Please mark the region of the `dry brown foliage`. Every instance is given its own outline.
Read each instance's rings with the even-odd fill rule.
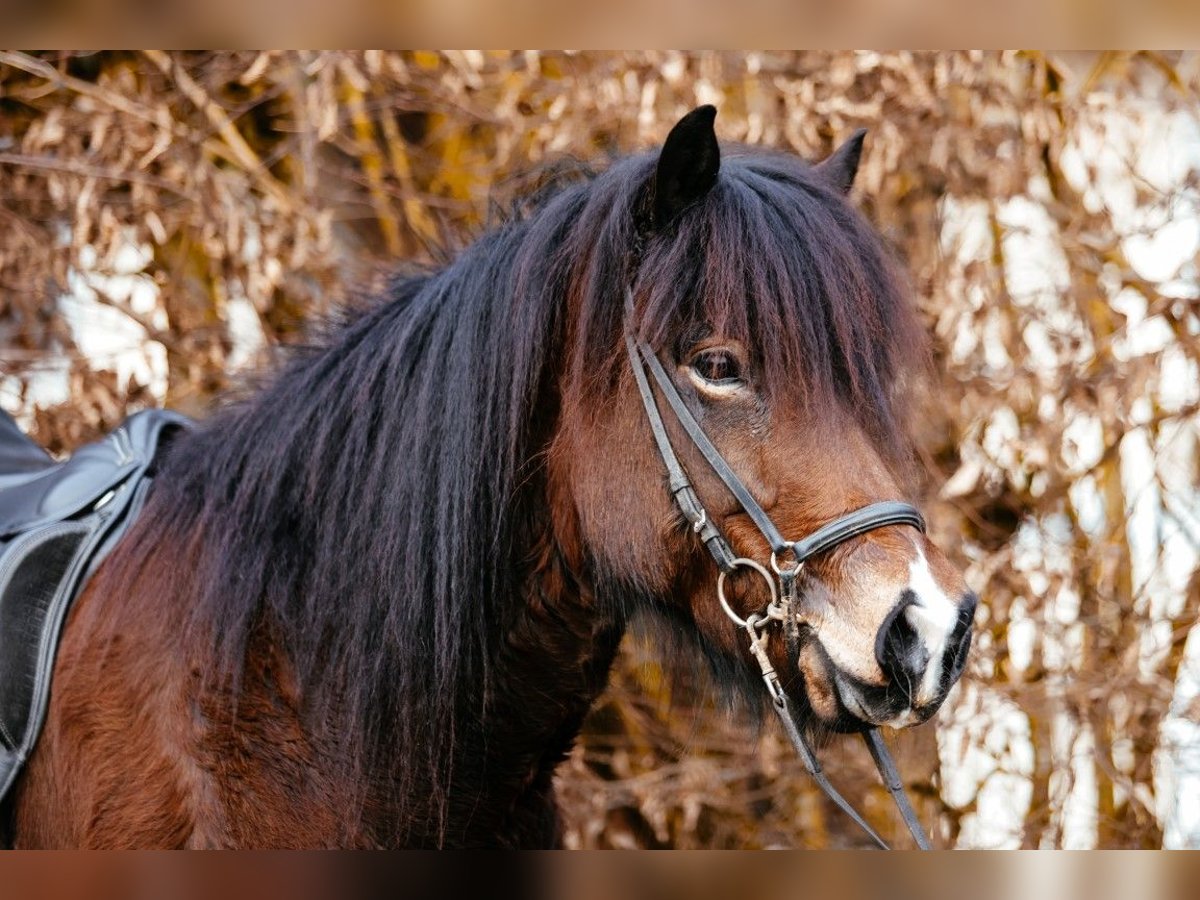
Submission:
[[[266,344],[300,339],[305,322],[363,288],[399,258],[431,259],[465,242],[548,164],[595,159],[659,141],[678,116],[699,102],[717,102],[722,137],[820,156],[859,125],[871,129],[856,194],[907,264],[938,358],[917,434],[929,475],[927,505],[935,538],[959,559],[982,598],[975,662],[936,725],[893,737],[922,815],[943,844],[1159,846],[1176,799],[1164,764],[1182,758],[1167,717],[1198,720],[1196,701],[1177,686],[1200,605],[1197,379],[1200,333],[1196,259],[1199,59],[1196,55],[989,53],[160,53],[1,53],[0,69],[0,396],[53,451],[65,451],[115,425],[134,407],[157,403],[198,414],[254,355],[237,334],[260,325]],[[655,655],[633,639],[561,782],[570,846],[846,846],[859,840],[810,787],[778,736],[712,701],[711,686],[686,671],[666,679]],[[824,750],[828,768],[886,834],[896,825],[857,745],[839,740]],[[131,335],[106,358],[83,347],[88,329]],[[71,318],[60,299],[66,291],[90,298]],[[150,364],[122,370],[115,360],[132,353]]]

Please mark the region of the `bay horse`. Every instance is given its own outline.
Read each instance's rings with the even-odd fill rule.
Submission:
[[[764,562],[775,549],[703,456],[689,418],[780,532],[802,538],[862,507],[902,497],[911,479],[904,389],[925,363],[923,335],[897,269],[874,231],[845,199],[859,164],[861,133],[817,166],[784,153],[716,143],[712,106],[683,117],[662,147],[549,191],[439,269],[397,277],[376,303],[341,320],[322,341],[296,352],[264,385],[169,444],[140,519],[88,582],[65,624],[45,728],[12,797],[10,831],[16,847],[546,847],[560,840],[552,777],[601,691],[631,617],[644,614],[703,651],[719,680],[759,706],[767,667],[808,733],[926,721],[962,671],[975,599],[954,567],[910,519],[872,527],[791,565],[804,628],[768,633],[752,648],[725,614],[752,623],[766,593],[751,571],[728,578],[717,603],[707,533],[742,560]],[[655,422],[632,355],[635,346],[684,408]],[[664,466],[660,430],[691,479],[693,522]]]

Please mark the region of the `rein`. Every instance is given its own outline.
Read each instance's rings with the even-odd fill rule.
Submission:
[[[773,707],[804,766],[825,795],[846,814],[883,850],[890,847],[828,780],[817,757],[798,726],[789,701],[767,653],[768,627],[776,621],[783,625],[792,661],[799,646],[799,617],[796,578],[808,559],[869,531],[893,525],[911,525],[924,533],[925,523],[917,508],[899,501],[877,502],[844,515],[798,541],[788,541],[714,446],[685,403],[653,350],[633,335],[633,292],[626,288],[624,340],[635,380],[661,458],[667,470],[669,489],[683,515],[708,550],[719,570],[716,591],[721,607],[734,624],[748,633],[750,651],[757,661]],[[700,501],[670,441],[647,371],[685,432],[770,545],[770,570],[757,561],[737,556]],[[874,763],[905,824],[920,849],[930,849],[930,843],[905,792],[897,768],[877,728],[862,733]],[[730,607],[724,592],[725,578],[741,567],[757,572],[769,587],[771,600],[761,612],[742,618]]]

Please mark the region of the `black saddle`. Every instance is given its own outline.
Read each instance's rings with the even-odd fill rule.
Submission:
[[[155,455],[169,434],[191,427],[189,420],[175,413],[159,410],[136,413],[106,438],[82,448],[64,462],[56,462],[24,434],[9,415],[0,410],[0,801],[4,798],[36,742],[44,720],[58,639],[67,612],[86,580],[136,518],[151,484]]]

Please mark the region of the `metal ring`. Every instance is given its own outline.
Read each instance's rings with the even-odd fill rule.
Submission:
[[[790,550],[795,558],[795,563],[794,567],[784,571],[780,569],[776,553],[773,549],[770,558],[770,563],[771,567],[777,575],[794,574],[798,572],[804,565],[804,561],[797,557],[794,544],[788,544],[787,549]]]
[[[765,567],[756,561],[745,558],[737,558],[731,561],[731,572],[742,566],[752,569],[762,576],[770,588],[771,599],[768,607],[777,603],[778,597],[774,579]],[[718,575],[717,588],[718,599],[724,611],[731,620],[740,627],[745,628],[748,624],[747,620],[740,617],[733,610],[726,599],[724,591],[724,584],[727,572],[722,570]]]

